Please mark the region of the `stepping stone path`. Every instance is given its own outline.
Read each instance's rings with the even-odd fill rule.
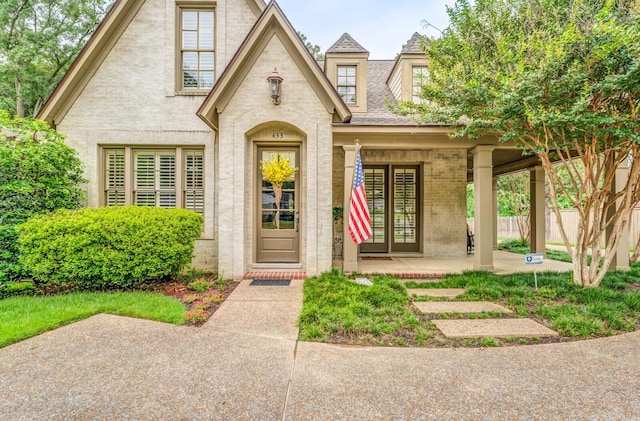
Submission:
[[[446,337],[453,338],[467,338],[490,337],[498,338],[513,337],[541,337],[558,336],[558,333],[530,319],[470,319],[448,320],[441,319],[432,321],[442,332]]]
[[[465,291],[465,289],[459,288],[455,288],[453,289],[407,289],[409,296],[418,296],[441,297],[449,297],[453,298],[463,294]]]
[[[497,338],[514,337],[543,337],[558,336],[558,333],[530,319],[520,318],[513,319],[502,318],[500,319],[458,319],[454,320],[436,319],[432,321],[445,336],[451,338],[468,338],[491,337]],[[412,304],[425,314],[458,313],[477,313],[485,311],[497,311],[508,314],[513,312],[502,306],[489,302],[434,301],[416,302]],[[452,298],[464,293],[465,289],[408,289],[409,296],[423,296]]]
[[[450,313],[478,313],[486,311],[508,313],[512,313],[512,311],[506,308],[491,302],[463,302],[441,301],[437,301],[435,302],[415,302],[413,303],[418,309],[427,314]]]

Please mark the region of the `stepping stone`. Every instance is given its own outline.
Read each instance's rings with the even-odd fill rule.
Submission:
[[[454,302],[450,301],[442,301],[438,302],[414,302],[413,305],[417,307],[421,312],[429,314],[450,313],[479,313],[485,311],[496,311],[504,313],[512,313],[511,310],[491,302],[462,302],[458,301]]]
[[[431,320],[445,336],[449,338],[467,338],[490,337],[498,338],[513,337],[543,337],[558,336],[558,333],[530,319],[463,319],[459,320]]]
[[[407,289],[409,296],[417,295],[416,296],[442,297],[449,297],[451,298],[456,297],[462,294],[466,291],[464,288],[442,289],[433,289]]]

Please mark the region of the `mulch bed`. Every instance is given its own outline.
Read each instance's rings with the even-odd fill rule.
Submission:
[[[195,291],[187,284],[183,282],[175,280],[163,283],[150,285],[144,291],[160,293],[178,300],[184,304],[187,308],[187,320],[186,324],[192,326],[199,326],[203,325],[228,297],[240,283],[236,281],[225,281],[222,285],[222,290],[214,274],[207,274],[198,280],[203,280],[209,284],[208,288],[202,292]],[[207,295],[215,296],[216,300],[210,303],[206,299]],[[194,314],[199,305],[201,309],[196,317],[189,317],[190,314]]]

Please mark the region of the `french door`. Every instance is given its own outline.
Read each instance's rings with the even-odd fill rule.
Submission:
[[[416,165],[372,165],[363,167],[365,179],[365,187],[371,219],[372,235],[366,242],[361,245],[360,251],[366,253],[383,252],[420,252],[420,194],[421,189],[420,174],[420,167]]]

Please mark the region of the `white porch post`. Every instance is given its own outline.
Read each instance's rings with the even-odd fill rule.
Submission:
[[[631,218],[630,218],[624,230],[621,234],[617,248],[610,266],[608,270],[629,270],[629,235]],[[628,179],[629,173],[628,161],[625,159],[616,169],[613,186],[616,193],[624,189]],[[610,208],[608,213],[612,214],[616,212],[621,203],[621,199],[619,199],[616,204],[615,208]],[[612,232],[612,227],[607,227],[606,234],[607,242]]]
[[[531,251],[537,253],[545,253],[545,246],[546,240],[545,236],[546,230],[545,207],[545,174],[542,166],[536,166],[530,170],[530,215],[529,219],[530,243]]]
[[[474,269],[493,271],[493,259],[494,216],[493,195],[493,177],[492,154],[494,147],[488,146],[476,146],[473,150],[474,194],[474,226],[475,234]]]
[[[344,190],[343,213],[344,222],[343,225],[343,272],[353,272],[358,270],[357,254],[358,250],[357,246],[351,238],[348,228],[348,218],[350,210],[350,201],[352,188],[356,149],[355,145],[342,145],[345,153],[344,178]]]
[[[493,215],[493,250],[498,250],[498,178],[494,177],[492,180],[492,187]]]

